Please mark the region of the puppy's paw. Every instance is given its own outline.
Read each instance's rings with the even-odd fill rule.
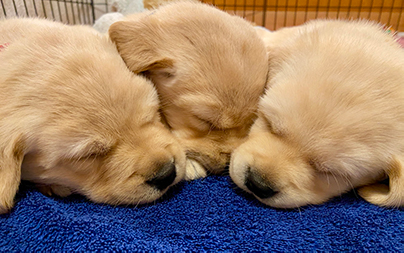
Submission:
[[[16,190],[12,189],[9,188],[11,188],[10,185],[6,185],[8,184],[4,185],[3,186],[2,188],[0,184],[0,214],[4,214],[9,212],[12,208],[14,205],[14,198]],[[0,182],[1,184],[1,179]]]
[[[8,213],[12,207],[13,205],[9,203],[4,203],[0,202],[0,215],[3,214]]]
[[[187,159],[186,165],[185,180],[189,181],[194,180],[200,178],[206,177],[207,175],[207,173],[203,166],[198,162],[192,159]]]
[[[391,161],[390,167],[387,171],[389,178],[389,186],[381,184],[376,184],[368,186],[363,187],[358,190],[359,195],[367,201],[373,204],[381,206],[392,207],[397,207],[404,206],[404,174],[403,157],[396,157]]]
[[[38,190],[43,194],[47,196],[51,196],[54,195],[62,197],[66,197],[72,194],[74,192],[69,188],[64,186],[56,185],[44,185],[40,184],[42,185],[37,185]]]
[[[377,205],[381,206],[385,206],[386,204],[386,199],[388,198],[389,192],[389,188],[387,185],[377,184],[373,184],[375,185],[366,186],[358,189],[358,193],[362,198],[371,203]]]
[[[19,136],[10,139],[12,140],[4,146],[0,146],[0,210],[0,214],[7,213],[14,205],[14,198],[18,190],[21,178],[21,166],[22,162],[25,152],[25,147],[23,139],[21,136]],[[0,137],[4,137],[3,135]]]

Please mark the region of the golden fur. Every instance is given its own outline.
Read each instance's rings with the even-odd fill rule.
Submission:
[[[381,206],[404,206],[404,51],[395,40],[393,36],[384,31],[379,25],[364,21],[329,21],[313,21],[298,27],[283,29],[274,33],[266,33],[265,39],[269,55],[270,69],[270,79],[266,93],[260,102],[259,115],[251,130],[248,140],[234,152],[230,167],[230,175],[236,184],[245,190],[261,196],[259,200],[268,205],[281,208],[291,208],[309,204],[319,204],[352,188],[361,187],[358,192],[365,200]],[[376,183],[389,175],[389,187]]]
[[[248,22],[238,17],[232,16],[211,6],[194,2],[177,2],[165,5],[154,11],[130,16],[124,21],[115,23],[110,27],[109,34],[129,68],[135,73],[141,73],[150,78],[156,86],[162,105],[162,111],[168,125],[186,150],[188,160],[186,173],[189,180],[205,174],[204,169],[214,173],[222,173],[229,162],[231,152],[244,140],[254,119],[258,101],[264,90],[267,74],[267,58],[263,43]]]
[[[0,45],[9,44],[0,54],[0,213],[7,212],[13,205],[13,200],[21,179],[45,185],[43,190],[64,196],[74,192],[83,194],[93,201],[112,204],[135,204],[153,201],[161,196],[169,186],[182,179],[185,172],[185,155],[176,140],[161,122],[158,112],[158,98],[152,84],[143,77],[136,76],[129,71],[109,39],[98,34],[91,28],[82,26],[72,27],[49,21],[34,19],[13,19],[0,21]],[[174,161],[176,169],[170,176],[176,177],[161,189],[152,185],[162,169],[172,168]]]
[[[164,5],[170,2],[174,2],[179,0],[143,0],[144,8],[149,10],[158,8],[159,6]],[[191,1],[198,1],[196,0],[188,0]]]

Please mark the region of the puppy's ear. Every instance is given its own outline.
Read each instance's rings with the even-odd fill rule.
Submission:
[[[21,167],[25,152],[25,149],[23,141],[21,137],[15,137],[10,142],[3,146],[0,146],[0,214],[8,212],[12,208],[14,204],[14,198],[18,190],[21,179]]]
[[[270,131],[271,133],[276,135],[279,136],[284,136],[286,132],[286,129],[282,120],[280,120],[279,114],[277,109],[276,108],[272,103],[272,99],[266,99],[264,98],[266,97],[262,98],[259,105],[258,116],[260,127],[264,127],[261,129],[266,129]]]
[[[400,156],[400,158],[394,158],[387,172],[389,179],[389,186],[381,184],[376,184],[368,186],[363,187],[358,190],[360,196],[367,201],[376,205],[390,207],[397,207],[404,206],[404,177],[403,160]]]
[[[278,66],[280,62],[287,58],[294,50],[290,51],[285,45],[289,41],[293,41],[299,32],[300,27],[293,27],[291,28],[283,28],[279,30],[272,32],[259,30],[257,29],[258,34],[263,41],[267,52],[269,67],[270,65],[270,75],[272,70]]]
[[[71,146],[67,152],[67,156],[70,158],[79,159],[81,158],[98,157],[104,156],[110,152],[114,145],[114,143],[115,142],[104,139],[98,138],[92,138],[90,137],[78,142],[73,145],[69,145]]]
[[[161,29],[161,21],[153,17],[152,13],[138,17],[114,23],[109,30],[109,35],[111,39],[115,44],[121,56],[130,70],[136,74],[143,73],[147,75],[155,81],[154,79],[161,78],[168,78],[173,76],[174,61],[168,57],[163,55],[162,50],[162,44],[165,43]]]

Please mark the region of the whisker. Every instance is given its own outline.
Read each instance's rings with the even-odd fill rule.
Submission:
[[[135,206],[134,208],[137,208],[139,206],[140,202],[140,199]]]
[[[327,173],[325,173],[326,175],[328,185],[330,188],[330,183],[329,174]]]
[[[337,179],[336,175],[331,171],[330,170],[330,174],[334,177],[335,181],[336,182],[339,189],[341,188],[338,180]],[[339,196],[342,197],[342,193],[340,193]]]
[[[344,174],[343,175],[343,176],[346,181],[350,186],[353,191],[354,194],[356,198],[360,198],[359,197],[356,192],[355,189],[355,188],[352,183],[349,179],[348,175]]]

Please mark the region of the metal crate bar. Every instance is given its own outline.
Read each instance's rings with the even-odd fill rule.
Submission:
[[[69,24],[93,24],[95,20],[108,11],[108,0],[0,0],[0,18],[9,17],[16,17],[20,16],[25,17],[38,17],[47,18]]]
[[[245,0],[242,2],[235,0],[205,0],[202,2],[210,3],[227,12],[244,17],[257,25],[264,26],[271,30],[275,30],[285,26],[299,25],[309,20],[318,18],[343,19],[367,19],[376,21],[391,27],[395,30],[404,31],[404,23],[401,17],[403,16],[403,4],[404,0]]]

